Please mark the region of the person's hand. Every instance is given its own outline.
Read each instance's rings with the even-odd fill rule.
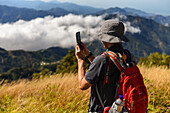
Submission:
[[[76,55],[76,57],[78,60],[84,60],[84,54],[83,54],[83,50],[80,49],[79,45],[77,44],[77,46],[75,47],[75,55]],[[84,48],[83,49],[84,49]]]
[[[91,53],[90,52],[87,48],[85,44],[82,42],[81,45],[83,48],[83,53],[86,57],[87,56]]]

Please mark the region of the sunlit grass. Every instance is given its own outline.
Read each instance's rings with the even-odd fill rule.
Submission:
[[[58,75],[54,75],[50,77],[47,77],[42,79],[29,81],[27,80],[22,80],[8,84],[4,84],[4,85],[0,87],[0,113],[55,113],[85,113],[88,111],[88,107],[90,96],[90,89],[85,91],[81,91],[78,87],[78,83],[77,76],[74,74],[67,74],[63,75],[59,74]],[[157,67],[147,68],[144,66],[140,66],[141,74],[142,72],[145,82],[146,86],[148,90],[149,98],[149,112],[154,113],[166,112],[168,113],[170,108],[169,83],[170,71],[169,69]]]
[[[69,113],[84,112],[88,110],[89,94],[90,96],[89,90],[85,91],[81,91],[78,87],[78,83],[77,78],[75,75],[71,74],[66,74],[68,75],[56,75],[52,76],[49,78],[45,78],[40,80],[26,81],[20,81],[15,83],[3,85],[0,89],[0,103],[1,105],[0,112],[12,112],[23,113],[27,112],[32,113],[65,113],[63,112]]]
[[[146,87],[147,87],[149,99],[149,108],[148,106],[149,112],[158,113],[169,113],[170,111],[170,93],[169,89],[170,83],[169,85],[170,75],[170,69],[168,69],[164,67],[150,67],[150,68],[143,66],[139,66],[140,70],[144,78]]]

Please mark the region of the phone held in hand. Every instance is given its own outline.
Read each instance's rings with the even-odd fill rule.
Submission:
[[[82,44],[81,39],[80,32],[76,32],[76,40],[81,50],[82,49],[83,49],[82,45],[80,44]]]

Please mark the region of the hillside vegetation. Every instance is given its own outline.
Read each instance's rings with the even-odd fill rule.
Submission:
[[[151,53],[148,57],[144,58],[140,58],[139,65],[144,65],[149,67],[156,66],[163,66],[169,68],[170,68],[170,56],[166,54],[165,53],[161,54],[157,52],[153,53]]]
[[[57,47],[53,47],[43,50],[36,51],[30,52],[22,50],[8,51],[7,51],[4,49],[0,48],[0,81],[2,80],[13,81],[11,80],[26,79],[30,79],[34,78],[33,75],[35,73],[40,73],[42,70],[49,69],[42,73],[50,72],[48,71],[56,72],[56,68],[59,60],[60,60],[68,53],[68,49]]]
[[[82,91],[78,88],[78,84],[77,75],[75,74],[56,74],[58,75],[53,75],[49,77],[45,77],[44,79],[36,79],[31,81],[23,80],[22,80],[8,84],[4,84],[4,85],[0,87],[0,112],[5,113],[41,113],[83,113],[87,112],[88,108],[89,101],[90,95],[90,89],[86,91]],[[169,112],[169,105],[170,107],[169,101],[170,97],[169,84],[169,80],[168,82],[170,70],[165,68],[157,67],[148,68],[144,66],[140,66],[141,73],[143,74],[146,86],[148,90],[149,98],[149,108],[148,106],[149,113],[162,113]]]

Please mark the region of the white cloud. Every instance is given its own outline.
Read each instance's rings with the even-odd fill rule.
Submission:
[[[70,14],[65,16],[53,18],[52,16],[48,16],[44,18],[37,18],[30,21],[26,21],[20,20],[14,23],[12,23],[0,24],[0,47],[4,48],[8,50],[13,50],[22,49],[32,51],[42,49],[46,49],[46,48],[54,46],[67,47],[75,46],[76,44],[75,34],[78,30],[79,31],[81,32],[82,40],[83,42],[87,41],[91,41],[97,38],[97,33],[99,32],[101,24],[103,23],[103,16],[88,16],[84,17],[80,15],[76,15]],[[126,30],[126,32],[136,33],[140,33],[140,29],[137,27],[133,27],[130,22],[124,22]]]
[[[103,20],[102,16],[97,17],[95,16],[88,16],[84,17],[80,15],[79,16],[70,14],[65,16],[55,18],[51,16],[48,16],[44,18],[37,18],[33,20],[29,21],[26,21],[20,20],[14,23],[10,24],[9,23],[5,24],[0,24],[0,47],[4,48],[8,50],[15,50],[19,49],[30,50],[35,50],[44,49],[52,46],[69,47],[74,46],[76,45],[75,38],[75,34],[78,30],[82,33],[82,37],[84,41],[93,40],[95,35],[98,31],[99,27]],[[91,37],[88,36],[91,35]]]
[[[125,27],[125,32],[129,32],[133,34],[136,33],[141,33],[141,31],[139,27],[135,27],[131,26],[131,23],[130,22],[126,22],[124,23]]]

